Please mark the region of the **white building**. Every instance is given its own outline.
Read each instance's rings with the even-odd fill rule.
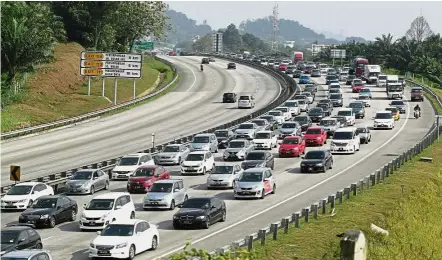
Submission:
[[[284,47],[287,47],[294,48],[295,44],[295,41],[285,41],[284,43]]]

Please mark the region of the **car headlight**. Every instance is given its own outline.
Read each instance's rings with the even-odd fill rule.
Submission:
[[[196,217],[196,219],[201,220],[205,219],[205,216],[200,216]]]
[[[316,137],[317,140],[320,140],[322,138],[320,137]]]
[[[49,215],[47,214],[43,215],[40,216],[41,219],[45,219],[49,218]]]
[[[85,182],[82,186],[83,187],[87,187],[89,184],[89,182]]]
[[[91,248],[95,248],[95,246],[91,241],[90,246]]]
[[[318,164],[315,165],[319,167],[323,166],[323,164],[322,163],[318,163]]]
[[[23,200],[19,200],[15,203],[22,203],[27,201],[27,199],[21,199]]]
[[[257,164],[256,167],[263,167],[267,164],[263,163],[259,163],[261,164]]]
[[[252,187],[252,189],[256,189],[260,187],[257,185],[256,185]]]
[[[226,150],[223,154],[223,156],[227,157],[229,154]]]
[[[175,220],[180,218],[178,217],[180,216],[173,216],[173,220],[174,218]]]
[[[243,150],[240,151],[236,154],[239,156],[243,156],[245,154]]]
[[[123,243],[116,245],[116,249],[118,249],[126,247],[128,243],[126,242],[124,243]]]
[[[81,215],[81,218],[86,218],[86,216],[83,212]]]

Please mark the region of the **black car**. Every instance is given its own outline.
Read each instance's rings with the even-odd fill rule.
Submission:
[[[296,122],[297,122],[301,125],[301,129],[303,132],[307,130],[308,127],[312,126],[312,121],[308,115],[303,115],[301,116],[297,116],[292,120]]]
[[[66,221],[75,221],[78,210],[77,203],[73,200],[66,196],[60,195],[51,195],[47,196],[43,196],[39,198],[31,205],[31,207],[22,212],[19,218],[19,223],[23,223],[35,226],[47,226],[53,228],[58,223]]]
[[[236,69],[236,63],[230,62],[229,64],[228,62],[227,69]]]
[[[259,167],[265,167],[269,168],[274,169],[274,157],[272,153],[267,151],[253,151],[248,153],[241,165],[241,167],[245,170],[252,168]]]
[[[315,108],[311,108],[308,112],[308,116],[311,118],[312,122],[313,122],[317,123],[321,121],[324,116],[324,110],[320,107],[313,107]]]
[[[237,101],[237,94],[235,93],[224,93],[223,96],[223,103],[236,103]]]
[[[332,169],[333,163],[333,157],[329,150],[311,150],[306,153],[304,157],[302,157],[301,165],[300,170],[301,173],[312,172],[323,172],[325,173],[328,169]]]
[[[346,127],[348,124],[347,120],[345,116],[331,116],[331,118],[336,118],[340,124],[340,127]]]
[[[293,73],[293,78],[300,78],[300,77],[303,73],[303,71],[299,70],[295,70]]]
[[[325,116],[331,116],[332,111],[332,107],[327,103],[318,103],[316,107],[321,108],[322,108],[323,111]]]
[[[177,229],[188,226],[201,227],[207,229],[213,224],[219,221],[224,222],[226,219],[226,205],[224,201],[214,196],[199,196],[187,199],[183,204],[178,206],[180,209],[173,217],[173,227]]]
[[[351,85],[353,80],[357,78],[356,77],[355,75],[348,75],[346,81],[346,85]]]
[[[234,132],[228,129],[219,129],[221,130],[216,130],[214,133],[217,139],[218,143],[218,148],[220,148],[222,149],[227,147],[230,141],[234,138]]]
[[[312,69],[311,76],[312,77],[321,77],[321,75],[320,70],[316,69],[314,69],[313,71]]]
[[[362,102],[358,101],[354,101],[350,103],[349,102],[348,108],[350,108],[352,109],[354,114],[355,114],[355,118],[363,119],[365,116],[365,104]]]
[[[210,64],[210,62],[209,58],[202,58],[201,63],[202,64]]]
[[[277,129],[278,129],[278,123],[275,117],[276,116],[270,115],[264,115],[258,118],[263,119],[268,120],[269,124],[268,130],[272,130],[273,131]]]
[[[2,255],[7,253],[11,251],[19,250],[32,249],[42,249],[43,247],[41,238],[39,234],[32,228],[28,226],[23,226],[17,225],[15,226],[11,226],[5,227],[1,229],[1,249]]]

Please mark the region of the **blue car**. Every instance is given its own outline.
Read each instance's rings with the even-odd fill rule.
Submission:
[[[309,84],[310,82],[310,77],[306,75],[302,75],[299,80],[299,84]]]

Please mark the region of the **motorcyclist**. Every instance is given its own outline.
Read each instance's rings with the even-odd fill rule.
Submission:
[[[421,114],[421,109],[419,105],[417,103],[415,107],[414,106],[414,111],[418,111],[419,115],[420,118]]]
[[[202,67],[204,67],[202,63],[200,66],[200,68],[202,72],[204,68]]]

